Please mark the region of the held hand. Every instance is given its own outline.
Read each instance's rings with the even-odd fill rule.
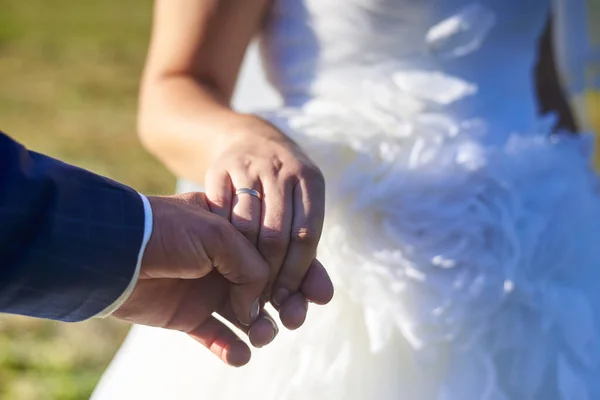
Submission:
[[[268,266],[257,251],[230,223],[210,213],[203,194],[197,193],[168,197],[150,197],[154,220],[153,233],[144,254],[138,282],[131,296],[113,315],[130,322],[182,331],[193,337],[230,365],[243,365],[249,361],[250,349],[228,327],[212,315],[215,311],[247,334],[252,344],[258,347],[268,344],[278,332],[274,320],[260,307],[259,298],[268,280]]]
[[[270,273],[266,294],[273,296],[269,299],[279,310],[282,323],[290,329],[298,328],[304,322],[309,301],[320,304],[327,304],[333,296],[332,284],[322,266],[315,258],[324,218],[325,186],[322,174],[296,144],[265,122],[257,118],[248,117],[246,126],[227,137],[206,176],[206,192],[211,211],[227,219],[255,245],[269,265]]]

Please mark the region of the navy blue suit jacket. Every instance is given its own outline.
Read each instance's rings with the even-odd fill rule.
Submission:
[[[74,322],[92,317],[114,302],[125,290],[133,277],[144,233],[144,205],[138,193],[123,185],[40,154],[30,151],[0,132],[0,312],[18,314]]]

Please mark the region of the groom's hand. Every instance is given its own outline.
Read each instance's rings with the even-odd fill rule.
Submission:
[[[196,193],[167,197],[149,197],[154,217],[153,232],[144,254],[138,282],[131,296],[113,315],[130,322],[178,330],[189,334],[231,365],[243,365],[249,361],[250,349],[228,327],[212,315],[215,311],[248,334],[253,345],[260,347],[269,343],[277,334],[277,326],[262,308],[259,299],[269,277],[269,267],[252,244],[227,221],[209,212],[203,193]]]

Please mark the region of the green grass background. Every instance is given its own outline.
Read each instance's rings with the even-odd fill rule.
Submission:
[[[147,46],[152,4],[150,0],[0,0],[0,129],[32,148],[124,182],[145,193],[167,193],[173,191],[174,178],[142,149],[135,134],[135,113],[138,82]],[[87,399],[101,374],[127,332],[128,326],[111,320],[69,325],[9,316],[0,316],[0,400],[72,400]]]

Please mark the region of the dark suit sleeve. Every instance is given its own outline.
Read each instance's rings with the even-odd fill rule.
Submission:
[[[125,290],[132,279],[137,263],[144,230],[144,207],[140,195],[130,188],[87,171],[66,164],[46,156],[30,151],[0,132],[0,312],[17,314],[73,322],[92,317],[114,302]]]

